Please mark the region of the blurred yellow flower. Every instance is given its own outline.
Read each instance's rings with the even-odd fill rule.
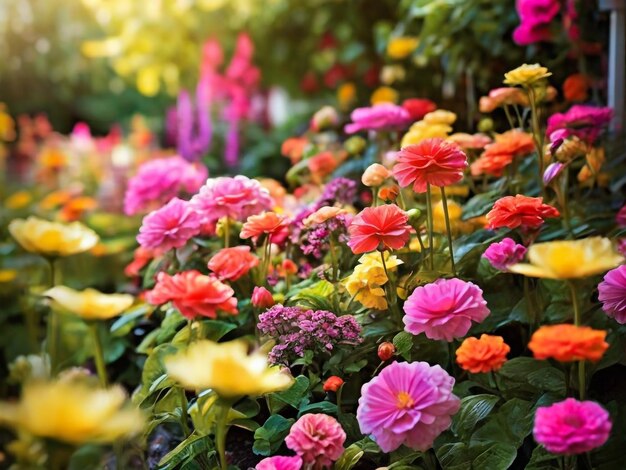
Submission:
[[[38,156],[39,162],[44,168],[57,169],[63,167],[67,165],[68,161],[67,155],[59,149],[55,148],[44,148]]]
[[[604,148],[592,148],[586,155],[586,165],[583,166],[578,174],[577,178],[580,183],[584,183],[599,176],[599,171],[606,159]]]
[[[29,192],[22,190],[23,191],[18,191],[9,196],[4,202],[4,206],[9,209],[16,210],[23,208],[29,205],[32,200],[32,196]]]
[[[410,55],[419,45],[419,39],[416,37],[407,36],[403,37],[399,37],[391,38],[387,44],[387,54],[390,58],[395,59],[403,59]]]
[[[406,75],[406,69],[401,65],[397,64],[395,65],[387,65],[382,68],[380,74],[380,79],[382,83],[386,85],[390,85],[397,81],[403,81]]]
[[[46,291],[44,295],[51,298],[56,304],[66,310],[87,320],[108,319],[119,315],[133,304],[135,298],[131,295],[125,294],[105,294],[93,289],[86,289],[83,291],[79,291],[63,286],[56,286]]]
[[[399,99],[399,94],[395,89],[386,86],[382,86],[373,91],[370,99],[371,104],[374,105],[382,103],[397,103]]]
[[[357,92],[355,83],[348,82],[341,85],[340,86],[337,91],[337,98],[340,108],[344,110],[348,109],[356,99]]]
[[[350,296],[367,308],[382,310],[386,309],[388,305],[385,297],[385,293],[382,286],[389,280],[385,272],[379,252],[372,252],[364,255],[359,259],[359,263],[355,268],[352,274],[346,278],[343,282]],[[393,271],[403,262],[395,256],[385,252],[385,263],[389,272]]]
[[[119,385],[106,389],[93,387],[79,380],[60,380],[51,381],[36,381],[25,384],[21,398],[17,403],[0,402],[0,424],[6,425],[20,431],[25,431],[38,437],[50,438],[67,443],[77,445],[85,443],[109,443],[141,432],[144,424],[144,418],[139,410],[126,406],[126,393]]]
[[[546,68],[537,63],[535,64],[524,64],[506,73],[504,83],[513,86],[517,85],[524,86],[529,86],[536,82],[552,75],[553,74]]]
[[[0,269],[0,283],[7,283],[13,281],[17,276],[17,271],[12,269]]]
[[[446,124],[432,124],[422,120],[413,124],[407,133],[403,136],[401,144],[402,148],[409,145],[417,144],[423,140],[430,138],[446,138],[452,130],[452,127]]]
[[[557,241],[532,244],[528,251],[528,258],[530,263],[521,263],[510,266],[509,271],[531,277],[558,279],[566,279],[587,277],[602,273],[616,267],[624,261],[623,257],[616,252],[610,240],[603,237],[591,237],[585,239],[569,241]]]
[[[426,123],[431,124],[443,124],[452,125],[457,119],[457,115],[453,112],[441,109],[439,109],[426,114],[423,119]]]
[[[452,200],[448,199],[448,209],[452,234],[464,233],[462,234],[470,233],[477,229],[486,227],[487,222],[485,217],[477,217],[466,220],[461,220],[462,214],[462,206]],[[446,233],[445,214],[443,208],[443,202],[440,200],[433,205],[433,227],[435,232],[442,233]],[[448,188],[446,188],[446,193],[448,193]]]
[[[67,256],[87,251],[96,245],[99,240],[98,236],[95,232],[79,222],[75,222],[68,224],[56,223],[32,216],[25,219],[15,219],[10,222],[8,228],[10,233],[22,247],[28,251],[47,256]]]
[[[207,340],[202,340],[192,344],[185,350],[165,358],[164,362],[167,374],[184,388],[198,391],[212,388],[221,397],[257,396],[287,389],[293,383],[293,378],[287,372],[283,372],[279,366],[269,366],[265,354],[258,352],[248,353],[248,346],[246,342],[238,340],[222,343],[217,343]]]

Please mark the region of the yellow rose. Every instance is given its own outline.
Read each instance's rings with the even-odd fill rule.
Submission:
[[[374,105],[382,103],[397,103],[399,99],[399,93],[394,89],[390,87],[385,86],[381,86],[374,91],[371,96],[370,99],[371,104]]]
[[[533,244],[528,251],[528,258],[530,263],[521,263],[510,266],[509,271],[531,277],[562,279],[581,278],[591,276],[605,272],[621,264],[625,259],[614,250],[611,240],[601,237],[591,237],[585,239],[570,241],[558,241]]]
[[[257,396],[287,389],[293,383],[293,378],[277,366],[269,366],[266,355],[259,352],[248,353],[248,346],[245,341],[238,340],[222,343],[217,343],[207,340],[202,340],[192,344],[185,350],[165,358],[164,363],[168,375],[186,389],[197,390],[213,389],[221,397]]]
[[[16,219],[10,222],[8,228],[10,233],[22,247],[28,251],[47,256],[67,256],[87,251],[94,247],[99,240],[98,236],[95,232],[79,222],[67,224],[56,223],[32,216],[25,219]]]
[[[44,295],[51,298],[57,305],[70,312],[86,320],[108,319],[119,315],[133,304],[134,300],[133,296],[126,294],[105,294],[93,289],[86,289],[83,291],[79,291],[63,286],[56,286],[45,292]]]
[[[524,64],[506,73],[504,83],[513,86],[517,85],[524,86],[529,86],[536,82],[552,75],[545,66],[544,67],[537,63],[538,64]]]
[[[24,386],[21,398],[17,403],[0,403],[0,423],[5,424],[19,431],[24,431],[37,437],[50,438],[70,444],[97,443],[109,443],[141,432],[144,422],[143,416],[139,410],[125,406],[126,402],[126,393],[119,385],[107,389],[96,388],[78,380],[56,380],[54,381],[36,381],[28,383]]]
[[[17,191],[11,195],[5,200],[4,205],[7,209],[17,210],[25,207],[29,205],[32,201],[32,197],[30,193],[26,191]]]
[[[390,39],[387,45],[387,54],[390,58],[395,59],[403,59],[410,55],[419,45],[419,39],[416,37],[405,36],[407,37],[396,37]]]

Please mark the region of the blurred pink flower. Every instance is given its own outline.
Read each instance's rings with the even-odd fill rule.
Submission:
[[[411,121],[411,117],[408,111],[402,107],[389,103],[383,103],[375,106],[358,108],[352,112],[350,117],[353,122],[345,126],[345,133],[352,134],[364,130],[380,131],[381,130],[395,130],[405,128]]]
[[[302,458],[299,456],[274,456],[262,460],[256,465],[255,470],[300,470],[302,467]]]
[[[562,138],[566,138],[573,135],[589,143],[593,143],[599,136],[604,128],[610,123],[613,117],[613,110],[609,107],[600,107],[585,105],[574,105],[566,113],[555,113],[548,118],[546,134],[554,141],[555,137]],[[553,137],[553,132],[561,130],[557,135]]]
[[[609,317],[614,318],[619,324],[626,324],[626,266],[622,265],[608,272],[604,277],[603,281],[599,283],[598,288],[599,294],[598,299],[603,305],[603,310]]]
[[[150,160],[140,166],[136,175],[130,179],[125,193],[124,210],[127,215],[132,215],[165,204],[174,197],[182,193],[193,194],[202,186],[208,175],[207,168],[199,164],[190,163],[178,156],[173,157]]]
[[[146,215],[143,220],[137,236],[138,243],[143,247],[149,249],[157,249],[166,251],[172,248],[176,248],[181,247],[186,244],[188,240],[199,233],[201,228],[201,223],[199,215],[190,209],[188,202],[175,197],[169,201],[166,205]]]
[[[285,439],[286,446],[296,452],[302,459],[305,465],[316,464],[316,468],[320,468],[323,466],[329,466],[340,457],[344,450],[343,445],[346,439],[346,434],[337,420],[330,416],[323,414],[305,414],[292,426],[288,435]]]
[[[251,215],[255,215],[272,208],[274,203],[267,189],[263,188],[259,182],[242,175],[232,177],[221,177],[208,179],[206,183],[190,201],[192,208],[201,215],[203,223],[214,222],[223,217],[228,217],[235,220],[244,221]]]
[[[626,227],[626,204],[621,207],[616,216],[616,223],[621,227]]]
[[[432,283],[416,288],[406,301],[404,305],[405,315],[403,319],[406,331],[415,335],[423,333],[430,339],[450,341],[466,335],[473,321],[481,323],[490,313],[482,294],[482,290],[474,284],[455,278],[450,279],[440,279]]]
[[[516,243],[512,238],[505,238],[501,241],[492,243],[483,254],[482,257],[488,260],[491,265],[495,268],[505,272],[510,265],[520,262],[524,257],[527,250],[523,245]]]
[[[521,22],[514,32],[513,37],[514,41],[520,45],[528,45],[536,42],[545,41],[551,39],[550,24],[562,8],[559,0],[517,0],[516,6]]]
[[[395,362],[383,369],[381,373],[362,387],[357,413],[357,418],[362,434],[371,435],[383,452],[391,452],[403,444],[410,448],[422,451],[428,450],[439,435],[451,425],[451,417],[460,409],[460,399],[451,393],[455,380],[438,365],[431,366],[426,362],[401,363]]]
[[[536,412],[533,433],[536,441],[547,449],[550,453],[571,455],[585,453],[603,445],[608,439],[612,426],[609,414],[603,407],[593,401],[578,401],[572,398],[567,399],[547,407],[539,407]]]

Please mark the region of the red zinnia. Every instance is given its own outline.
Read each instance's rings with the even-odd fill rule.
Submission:
[[[412,182],[414,191],[418,193],[426,193],[428,184],[440,187],[446,186],[460,181],[463,177],[463,172],[467,165],[467,158],[465,154],[456,144],[445,141],[439,138],[424,139],[420,144],[408,146],[399,151],[397,162],[393,169],[394,175],[402,187],[409,186]]]
[[[202,316],[216,319],[218,310],[231,314],[237,314],[237,300],[233,296],[234,292],[232,288],[212,276],[206,276],[195,270],[178,273],[172,276],[164,272],[158,273],[156,287],[146,293],[146,300],[153,305],[160,305],[171,301],[184,317],[192,320],[198,316]]]
[[[358,254],[372,251],[378,249],[400,249],[407,243],[411,227],[407,223],[408,219],[408,215],[396,205],[392,204],[366,208],[354,218],[348,229],[350,238],[348,245],[352,249],[353,253]]]
[[[215,273],[220,280],[225,280],[234,281],[240,278],[249,272],[249,270],[258,265],[259,261],[258,257],[250,252],[250,246],[238,246],[230,248],[224,248],[212,257],[208,263],[208,268]]]
[[[515,196],[507,196],[500,199],[495,203],[492,209],[487,215],[488,225],[490,229],[495,229],[505,227],[512,229],[519,227],[534,229],[539,228],[544,222],[544,218],[557,217],[560,215],[558,210],[554,207],[543,203],[542,197],[529,197],[519,194]]]

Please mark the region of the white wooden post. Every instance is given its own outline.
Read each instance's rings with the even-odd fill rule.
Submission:
[[[610,20],[609,53],[608,99],[608,105],[612,107],[614,111],[614,119],[611,126],[612,130],[618,131],[624,128],[625,115],[624,111],[625,105],[626,55],[626,0],[600,0],[600,9],[611,12]]]

